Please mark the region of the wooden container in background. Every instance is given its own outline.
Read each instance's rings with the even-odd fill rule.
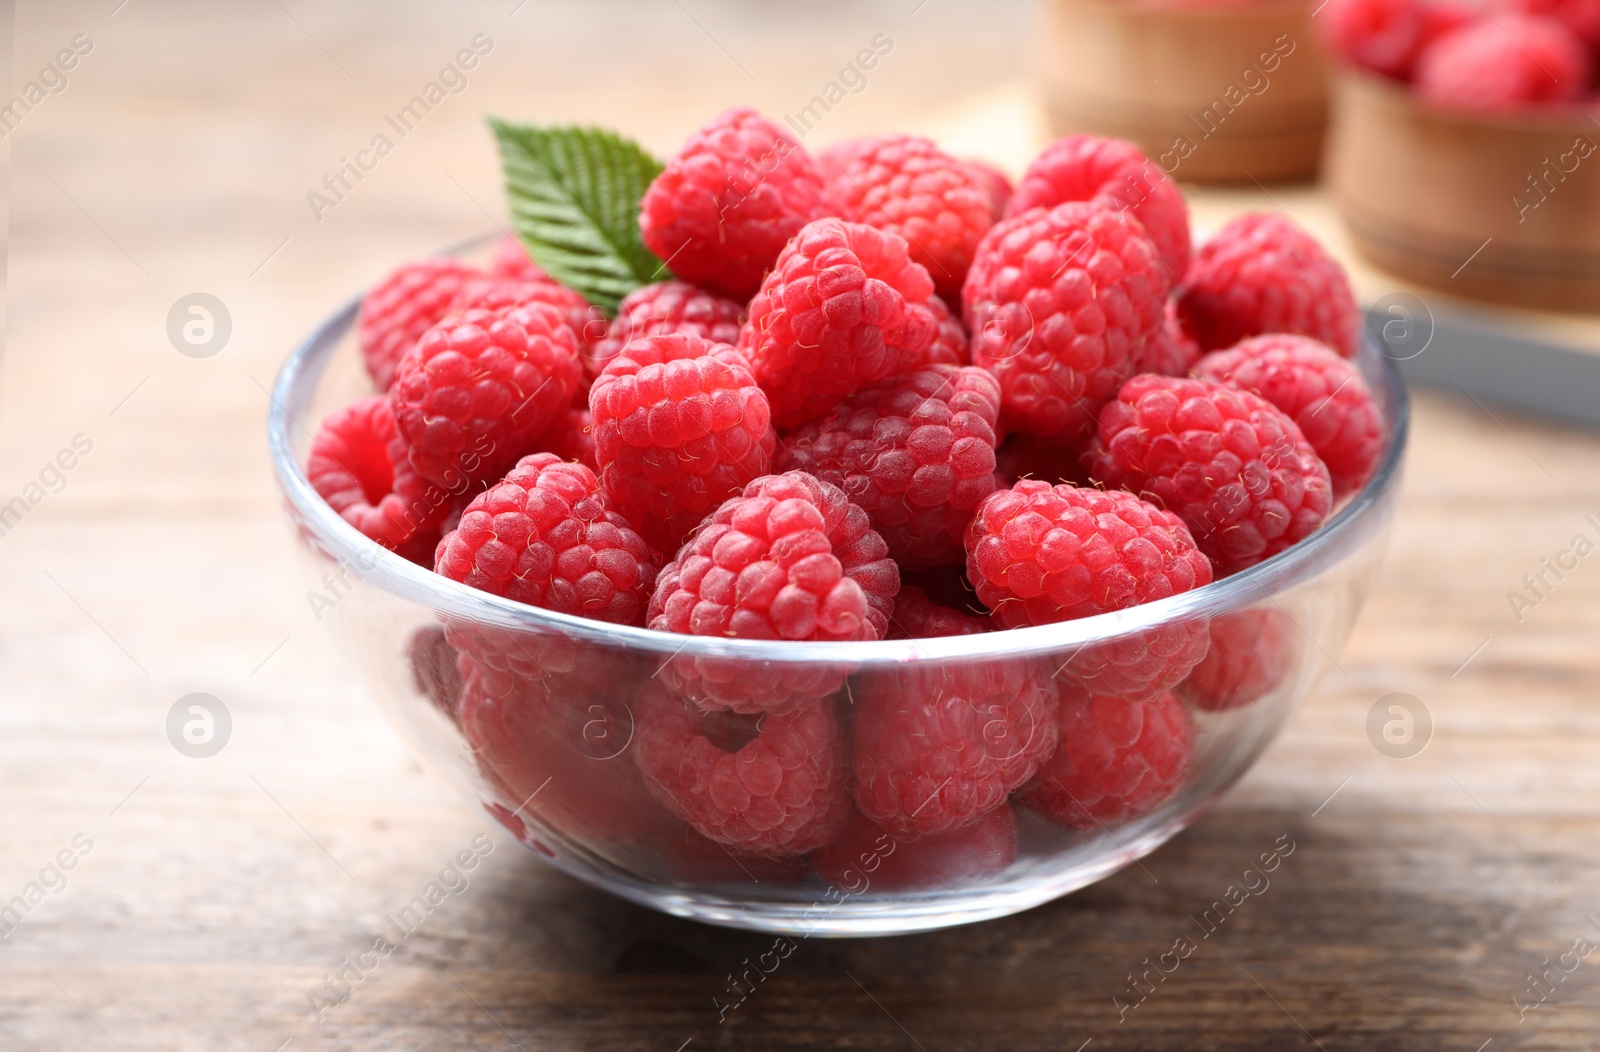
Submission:
[[[1411,281],[1460,296],[1534,308],[1600,313],[1600,122],[1600,113],[1529,111],[1503,115],[1461,114],[1420,102],[1406,87],[1354,70],[1337,74],[1328,174],[1333,194],[1359,252],[1375,265]]]
[[[1302,0],[1266,0],[1229,7],[1181,7],[1126,0],[1045,0],[1044,31],[1039,46],[1039,72],[1051,121],[1057,134],[1084,133],[1132,140],[1175,179],[1200,182],[1260,182],[1308,178],[1317,172],[1323,144],[1327,106],[1324,60],[1311,21],[1311,4]]]

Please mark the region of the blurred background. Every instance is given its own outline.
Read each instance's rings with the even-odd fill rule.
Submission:
[[[1259,102],[1287,123],[1238,150],[1238,172],[1177,168],[1202,229],[1246,208],[1285,208],[1328,242],[1382,322],[1403,317],[1429,337],[1395,345],[1421,381],[1407,488],[1384,580],[1330,680],[1220,810],[1137,866],[1066,899],[1009,920],[902,940],[807,944],[737,1017],[723,1024],[711,998],[771,940],[659,917],[559,877],[455,799],[409,755],[320,635],[271,483],[262,421],[274,372],[301,335],[395,265],[505,223],[498,159],[483,117],[611,125],[667,157],[692,129],[732,103],[751,104],[778,120],[799,112],[881,33],[894,47],[806,136],[807,146],[889,129],[917,131],[1018,173],[1055,130],[1124,111],[1132,138],[1201,112],[1225,88],[1196,64],[1235,62],[1100,4],[1031,0],[778,3],[726,0],[501,0],[452,4],[18,0],[5,14],[14,94],[40,82],[37,102],[2,114],[9,179],[3,386],[0,390],[0,506],[22,496],[27,513],[0,520],[0,897],[9,900],[65,850],[74,866],[0,943],[0,1045],[7,1049],[863,1048],[1486,1049],[1600,1047],[1596,961],[1529,987],[1600,912],[1599,779],[1591,754],[1600,572],[1584,564],[1520,614],[1507,596],[1600,512],[1595,325],[1584,244],[1559,244],[1554,276],[1576,300],[1506,308],[1452,286],[1473,260],[1447,253],[1447,278],[1359,254],[1339,214],[1414,214],[1439,185],[1380,121],[1359,124],[1334,196],[1303,164],[1256,170],[1319,137],[1321,79],[1288,76],[1297,59],[1321,63],[1307,5],[1278,5],[1304,44],[1275,85],[1239,107],[1238,128]],[[1125,979],[1283,833],[1302,847],[1252,911],[1131,1017],[1113,1007]],[[487,833],[496,846],[477,874],[338,1008],[318,1020],[306,997],[456,853]],[[478,34],[493,44],[476,69],[331,208],[308,199]],[[1384,754],[1366,732],[1369,708],[1402,691],[1431,711],[1431,740],[1407,759]],[[219,698],[231,721],[223,749],[195,759],[168,739],[168,710],[192,692]],[[1600,157],[1545,196],[1575,236],[1600,232]],[[221,302],[204,349],[182,338],[180,300],[200,292]],[[1472,162],[1451,170],[1504,169],[1505,151],[1459,131]],[[1357,87],[1393,111],[1402,90],[1360,73]],[[1466,221],[1487,214],[1467,188],[1448,200]],[[1494,118],[1520,134],[1545,119]]]

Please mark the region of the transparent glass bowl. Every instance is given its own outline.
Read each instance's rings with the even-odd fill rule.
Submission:
[[[277,378],[268,423],[273,463],[286,508],[309,559],[319,616],[401,732],[515,837],[565,873],[638,903],[715,924],[801,935],[834,936],[892,934],[950,926],[1017,912],[1091,883],[1145,855],[1206,812],[1262,753],[1344,644],[1381,561],[1406,442],[1408,401],[1394,364],[1368,344],[1358,363],[1382,404],[1390,440],[1377,476],[1312,537],[1260,565],[1192,592],[1124,611],[1054,625],[961,637],[863,643],[793,643],[678,636],[556,614],[474,591],[377,547],[340,519],[312,489],[302,469],[311,436],[325,414],[370,391],[353,337],[354,301],[321,325],[291,355]],[[1088,757],[1154,718],[1152,702],[1123,700],[1113,692],[1154,688],[1181,678],[1161,708],[1168,732],[1189,737],[1186,763],[1128,767],[1109,800],[1071,779],[1018,792],[967,829],[925,838],[851,823],[838,841],[808,855],[768,859],[700,834],[674,792],[671,747],[639,763],[640,741],[659,738],[675,692],[801,698],[826,731],[816,762],[834,773],[835,811],[850,810],[851,740],[856,714],[961,695],[980,771],[1010,764],[1064,724],[1076,729],[1062,737]],[[539,669],[539,674],[485,674],[462,696],[456,645],[507,669]],[[754,731],[749,719],[717,717],[701,728],[719,749],[740,749]],[[993,715],[1020,697],[1030,701],[1022,724]]]

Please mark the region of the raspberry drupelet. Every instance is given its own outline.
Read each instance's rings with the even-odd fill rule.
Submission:
[[[1097,436],[1084,456],[1085,466],[1095,480],[1136,493],[1178,516],[1223,577],[1251,566],[1302,540],[1322,525],[1332,509],[1332,486],[1328,471],[1291,418],[1259,396],[1206,381],[1146,375],[1131,379],[1101,413]]]
[[[1228,350],[1215,352],[1202,358],[1194,370],[1195,377],[1243,390],[1264,398],[1292,418],[1329,470],[1335,497],[1356,491],[1373,475],[1384,444],[1383,416],[1371,391],[1356,366],[1313,338],[1275,334],[1248,339]]]
[[[592,344],[606,335],[610,324],[602,311],[589,303],[581,294],[548,278],[528,280],[490,277],[475,279],[464,284],[451,304],[448,314],[460,314],[473,309],[495,310],[535,302],[543,302],[560,310],[564,319],[572,330],[580,351],[587,355]]]
[[[987,177],[967,163],[941,151],[930,139],[898,133],[857,142],[827,184],[847,219],[899,234],[908,241],[912,258],[926,268],[941,296],[958,296],[978,242],[994,221],[993,194]]]
[[[852,501],[863,508],[893,557],[906,570],[962,562],[964,530],[979,502],[999,485],[994,471],[999,389],[993,377],[983,369],[943,365],[928,367],[885,380],[852,396],[825,416],[801,426],[785,440],[778,460],[778,470],[801,470],[842,488]]]
[[[757,385],[742,354],[729,345],[710,342],[690,332],[633,339],[610,361],[593,385],[589,397],[602,487],[614,507],[658,550],[674,552],[713,509],[770,470],[776,442],[766,396]]]
[[[971,364],[970,337],[960,318],[950,310],[942,298],[937,295],[929,298],[927,304],[933,316],[936,327],[935,335],[924,358],[924,365],[953,365],[962,366]]]
[[[1092,430],[1097,411],[1135,371],[1145,340],[1162,325],[1168,278],[1155,246],[1137,222],[1093,203],[1068,203],[1049,210],[1036,209],[995,224],[980,246],[963,291],[965,317],[972,336],[972,363],[996,374],[1002,392],[1002,425],[1058,445],[1073,446]]]
[[[632,340],[674,333],[693,333],[713,343],[735,344],[738,340],[744,309],[742,304],[680,281],[673,280],[645,285],[624,296],[604,338],[595,343],[588,356],[587,362],[592,376],[597,376],[607,363]]]
[[[1071,201],[1090,201],[1131,216],[1140,223],[1158,249],[1171,281],[1175,283],[1186,272],[1191,250],[1188,210],[1182,191],[1131,142],[1087,135],[1069,135],[1049,145],[1029,166],[1007,206],[1007,216],[1016,216],[1035,208],[1050,208]]]
[[[363,299],[358,318],[358,336],[361,353],[368,372],[379,391],[387,391],[392,384],[400,360],[426,331],[445,316],[462,287],[483,277],[478,268],[459,260],[443,258],[432,258],[404,264],[392,272],[370,290]]]
[[[910,258],[906,241],[897,234],[833,218],[808,224],[791,240],[751,301],[738,346],[748,357],[760,386],[768,393],[776,426],[790,429],[827,411],[855,391],[923,363],[936,333],[936,320],[929,304],[934,286],[926,270]]]
[[[821,175],[804,148],[778,125],[750,108],[732,108],[693,133],[646,190],[641,203],[640,227],[644,243],[683,279],[739,301],[754,293],[788,241],[808,222],[838,213],[836,205],[828,198]]]
[[[1346,272],[1313,238],[1287,217],[1276,213],[1247,213],[1226,224],[1212,239],[1200,247],[1185,277],[1177,309],[1184,328],[1207,351],[1228,347],[1250,336],[1277,332],[1307,335],[1326,343],[1346,359],[1354,356],[1360,342],[1361,318]]]
[[[572,330],[558,309],[538,300],[495,310],[473,310],[448,318],[426,332],[402,360],[390,396],[399,428],[410,445],[410,463],[426,478],[459,492],[459,482],[486,483],[497,479],[571,408],[583,374]]]

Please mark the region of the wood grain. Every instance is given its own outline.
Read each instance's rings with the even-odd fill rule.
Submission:
[[[1488,1050],[1593,1048],[1600,1028],[1600,956],[1589,957],[1522,1021],[1510,1000],[1600,912],[1600,768],[1594,762],[1600,564],[1588,559],[1518,623],[1505,595],[1600,510],[1600,437],[1419,392],[1413,454],[1386,572],[1341,663],[1240,787],[1213,813],[1137,867],[1028,914],[961,930],[891,940],[806,942],[723,1023],[714,1005],[732,972],[771,940],[682,922],[628,905],[555,874],[495,832],[412,759],[319,633],[270,484],[262,434],[265,383],[299,334],[394,261],[479,232],[499,210],[494,156],[479,113],[592,120],[628,127],[662,151],[718,106],[737,100],[791,113],[877,31],[897,44],[866,90],[830,114],[817,142],[885,127],[921,127],[1015,165],[1035,144],[1013,90],[1030,16],[1027,5],[825,4],[809,12],[707,0],[679,4],[483,5],[206,5],[133,0],[121,9],[22,2],[15,41],[19,78],[80,31],[97,43],[73,77],[13,134],[8,326],[0,436],[0,495],[10,499],[79,433],[95,447],[0,545],[0,897],[7,900],[80,833],[93,847],[0,946],[0,1047],[11,1050],[683,1049],[1064,1050]],[[477,31],[497,42],[481,70],[320,224],[304,193]],[[474,878],[319,1022],[306,997],[460,849],[487,831],[497,840]],[[1168,947],[1280,835],[1297,844],[1278,872],[1121,1022],[1128,972]],[[1393,690],[1422,698],[1437,723],[1429,748],[1406,762],[1378,755],[1363,730],[1370,705]],[[203,361],[176,354],[163,330],[173,300],[199,289],[222,297],[235,321],[228,348]],[[184,758],[165,739],[167,710],[193,690],[222,698],[235,723],[229,745],[210,760]],[[1281,200],[1311,225],[1326,209],[1310,190],[1198,196],[1202,221]]]

